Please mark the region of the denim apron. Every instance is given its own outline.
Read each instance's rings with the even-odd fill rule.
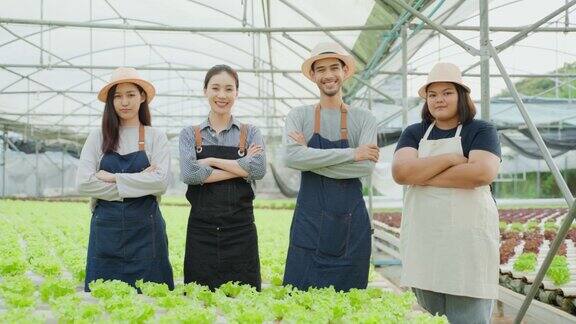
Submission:
[[[324,287],[333,286],[338,291],[347,291],[353,288],[366,288],[367,284],[371,249],[371,229],[369,217],[363,198],[361,181],[357,178],[345,179],[334,179],[322,176],[310,171],[304,171],[301,175],[301,182],[290,232],[290,241],[284,277],[284,285],[291,285],[301,290],[306,290],[310,287]],[[320,106],[316,105],[314,133],[308,143],[308,147],[320,149],[348,148],[347,117],[347,109],[341,106],[341,139],[333,142],[320,136]]]
[[[99,279],[111,280],[116,279],[123,281],[133,286],[138,279],[160,283],[166,283],[170,289],[174,289],[173,274],[168,255],[168,243],[165,223],[163,219],[155,196],[149,195],[143,197],[131,198],[125,198],[121,201],[112,201],[98,200],[91,219],[85,282],[85,291],[89,291],[89,283],[94,280]],[[99,169],[112,173],[137,173],[151,166],[144,149],[145,126],[140,126],[139,133],[139,150],[130,154],[122,155],[115,152],[105,154],[101,160]]]
[[[261,284],[260,265],[258,251],[258,241],[256,227],[254,223],[253,208],[254,193],[250,184],[244,178],[235,178],[222,181],[197,185],[189,185],[186,196],[191,205],[188,224],[184,265],[184,283],[194,282],[206,286],[213,290],[229,281],[238,281],[243,284],[248,284],[260,290]],[[210,157],[223,159],[234,160],[243,157],[246,153],[247,125],[241,124],[239,147],[212,145],[202,145],[202,139],[199,127],[195,127],[195,142],[197,160]]]

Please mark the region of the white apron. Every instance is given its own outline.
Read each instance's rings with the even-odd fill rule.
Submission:
[[[497,208],[488,185],[471,189],[443,188],[428,186],[409,186],[405,195],[401,231],[400,249],[402,264],[401,285],[442,293],[479,298],[498,299],[499,273],[499,217]],[[429,134],[436,123],[432,123],[419,143],[418,156],[420,158],[448,153],[463,154],[460,133],[463,126],[459,125],[453,138],[428,140]]]

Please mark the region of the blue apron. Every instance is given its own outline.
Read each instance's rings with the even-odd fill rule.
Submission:
[[[174,288],[172,269],[168,257],[168,243],[165,223],[163,219],[155,196],[149,195],[143,197],[133,198],[126,198],[121,201],[114,201],[98,200],[91,219],[85,282],[85,291],[89,291],[88,283],[99,278],[107,280],[117,279],[134,286],[137,279],[160,283],[166,283],[170,289]],[[112,173],[137,173],[151,166],[144,150],[144,127],[141,125],[139,135],[139,151],[124,155],[115,152],[105,154],[101,160],[99,169]]]
[[[322,176],[310,171],[304,171],[301,176],[301,182],[290,232],[290,241],[284,277],[284,285],[291,285],[301,290],[307,290],[310,286],[318,288],[332,286],[338,291],[347,291],[353,288],[365,289],[367,285],[371,248],[371,230],[369,216],[363,199],[361,182],[358,178],[344,179],[334,179]],[[341,139],[336,141],[327,140],[320,135],[320,106],[316,105],[314,136],[308,141],[308,147],[320,149],[349,148],[346,123],[347,109],[341,106]]]

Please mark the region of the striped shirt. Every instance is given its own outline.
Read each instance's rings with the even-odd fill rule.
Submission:
[[[212,167],[199,164],[196,157],[194,127],[190,126],[185,128],[181,131],[179,140],[180,160],[180,176],[182,181],[189,185],[197,185],[202,184],[210,175],[214,169]],[[241,123],[232,116],[230,122],[227,128],[218,133],[212,128],[208,119],[200,125],[202,140],[202,145],[213,145],[238,147],[239,143]],[[265,152],[254,156],[245,156],[236,160],[241,168],[245,170],[248,174],[247,181],[263,179],[266,171],[266,159]],[[248,125],[247,140],[247,147],[253,144],[260,145],[264,148],[264,142],[260,131],[254,125]]]

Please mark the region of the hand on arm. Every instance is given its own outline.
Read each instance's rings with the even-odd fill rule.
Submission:
[[[354,160],[355,162],[366,161],[378,162],[379,158],[379,147],[375,144],[363,144],[356,148],[354,152]]]
[[[312,170],[311,171],[320,175],[335,179],[345,179],[365,177],[371,175],[374,169],[375,165],[379,158],[379,148],[377,145],[377,125],[374,118],[371,114],[366,114],[364,119],[359,128],[361,129],[357,147],[353,149],[353,160],[347,162]]]
[[[121,199],[119,195],[116,183],[108,182],[101,180],[98,176],[99,173],[98,168],[101,155],[100,148],[101,142],[101,138],[97,132],[92,132],[88,137],[82,150],[78,165],[76,180],[76,186],[79,194],[81,195],[104,200],[113,201]]]
[[[375,144],[362,144],[354,150],[354,161],[356,162],[368,160],[370,161],[377,162],[379,158],[379,147]],[[290,138],[292,138],[298,145],[306,146],[307,144],[303,133],[294,131],[289,134]]]
[[[283,145],[284,149],[283,156],[283,162],[287,167],[302,171],[308,171],[329,166],[350,162],[354,161],[354,149],[350,148],[344,149],[319,149],[307,147],[307,143],[304,135],[302,132],[303,116],[301,111],[292,111],[286,118],[285,130],[283,136]]]
[[[239,176],[233,173],[226,171],[222,170],[214,169],[209,176],[205,179],[204,183],[212,183],[231,179],[236,178],[240,177]]]
[[[202,185],[214,170],[205,163],[201,164],[197,159],[196,154],[194,132],[192,128],[184,128],[180,134],[180,141],[179,145],[180,155],[180,176],[183,183],[190,185]]]
[[[160,195],[167,191],[170,175],[170,169],[171,159],[168,138],[164,133],[154,129],[148,129],[148,135],[154,139],[145,152],[150,152],[150,166],[140,172],[134,173],[118,173],[114,175],[121,197],[126,198],[130,198],[139,197],[147,195]],[[110,175],[103,175],[111,180]]]
[[[248,172],[240,166],[237,160],[224,159],[212,157],[198,160],[199,164],[212,167],[232,174],[238,177],[245,178],[249,176]],[[253,144],[251,144],[246,153],[246,157],[251,157],[260,154],[262,154],[263,150],[262,146]]]
[[[213,170],[209,177],[205,181],[205,183],[212,183],[240,177],[244,178],[248,176],[248,172],[241,168],[236,160],[231,160],[215,158],[208,158],[202,159],[197,161],[201,164],[206,165],[218,168]],[[247,151],[246,156],[251,157],[260,154],[262,154],[263,150],[262,146],[251,144]]]
[[[116,183],[116,175],[107,171],[103,170],[99,170],[99,171],[95,173],[95,177],[100,180],[104,182],[111,183]]]
[[[496,178],[499,168],[500,162],[500,158],[491,152],[480,150],[470,150],[468,162],[453,166],[431,178],[424,183],[424,185],[447,188],[452,188],[473,189],[477,187],[488,185]]]
[[[107,171],[103,170],[99,170],[99,171],[95,173],[95,177],[100,180],[104,182],[111,183],[116,183],[116,175]],[[141,171],[141,173],[153,173],[160,169],[155,165],[152,165],[145,169],[145,170]]]
[[[467,159],[463,156],[453,153],[444,154],[423,158],[418,158],[418,152],[415,148],[409,147],[404,147],[395,152],[392,165],[392,174],[394,179],[398,184],[407,185],[426,185],[427,181],[453,166],[467,163]]]

